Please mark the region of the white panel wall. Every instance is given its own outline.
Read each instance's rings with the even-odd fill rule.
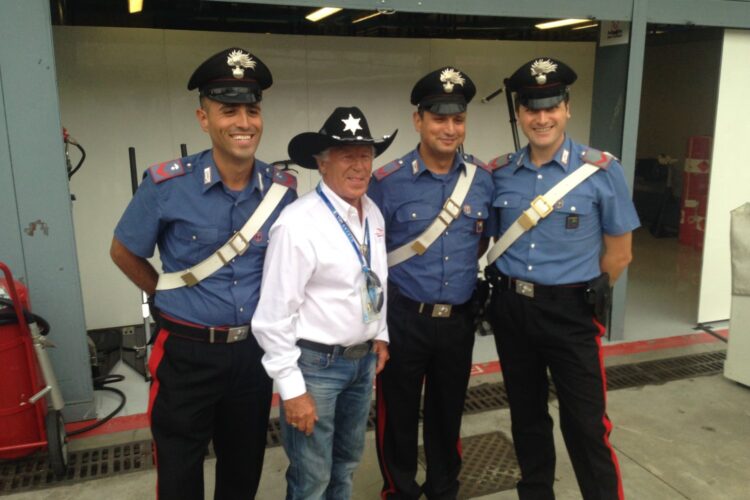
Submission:
[[[702,270],[698,322],[708,322],[729,319],[731,295],[731,275],[729,237],[730,211],[750,200],[750,170],[738,150],[738,145],[746,145],[750,136],[750,123],[747,119],[747,112],[750,107],[750,96],[747,83],[750,79],[750,67],[747,63],[750,55],[750,31],[739,31],[727,30],[724,37],[712,161]]]
[[[73,210],[87,324],[89,329],[140,323],[140,294],[111,263],[108,252],[113,230],[131,195],[127,148],[135,145],[140,172],[151,164],[179,156],[179,143],[186,143],[191,154],[210,146],[210,140],[199,128],[194,116],[198,95],[185,89],[192,70],[209,55],[232,45],[244,47],[261,57],[273,73],[275,83],[264,95],[263,108],[265,127],[258,157],[267,161],[285,159],[288,140],[298,132],[318,129],[335,105],[357,105],[366,113],[373,135],[385,135],[398,127],[399,135],[384,156],[376,161],[377,167],[413,148],[419,142],[411,122],[410,90],[418,78],[441,65],[456,65],[473,78],[479,94],[470,107],[466,148],[484,161],[513,149],[503,94],[486,105],[479,100],[496,89],[517,66],[534,57],[548,55],[562,59],[576,69],[580,78],[572,88],[570,135],[582,142],[587,142],[590,123],[595,44],[591,43],[560,43],[320,37],[82,27],[53,27],[63,125],[87,149],[88,157],[81,171],[71,180],[71,190],[77,197]],[[317,179],[316,173],[299,168],[300,193],[309,190]]]

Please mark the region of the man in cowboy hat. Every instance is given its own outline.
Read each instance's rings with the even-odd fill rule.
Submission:
[[[487,246],[485,230],[490,208],[492,189],[491,175],[479,161],[461,153],[466,131],[467,106],[477,91],[470,77],[454,67],[447,66],[428,73],[414,85],[411,96],[414,126],[420,138],[417,148],[376,171],[368,193],[381,209],[385,218],[389,267],[389,306],[390,360],[377,382],[377,450],[384,482],[382,498],[417,500],[423,492],[429,499],[454,499],[458,493],[461,462],[460,428],[466,391],[469,379],[475,332],[473,298],[477,282],[478,258]],[[423,431],[427,469],[425,483],[420,486],[416,481],[419,413],[424,386]]]
[[[289,142],[289,157],[302,167],[319,170],[322,180],[315,189],[287,207],[271,229],[271,240],[265,265],[259,307],[253,319],[253,332],[264,350],[263,365],[277,384],[281,398],[282,441],[290,463],[287,473],[287,499],[351,499],[352,475],[362,454],[374,376],[382,370],[388,358],[388,332],[385,319],[385,285],[388,272],[386,258],[383,217],[377,207],[366,195],[374,157],[380,155],[394,139],[395,133],[380,140],[372,139],[365,115],[357,107],[338,107],[328,118],[318,133],[300,133]]]
[[[136,285],[153,297],[160,312],[152,311],[160,327],[148,362],[152,380],[148,411],[154,440],[158,499],[203,499],[203,464],[208,443],[212,440],[217,459],[215,499],[254,498],[262,469],[273,385],[260,364],[262,351],[248,330],[258,299],[269,228],[284,206],[296,198],[294,177],[276,170],[254,157],[264,128],[260,104],[263,91],[272,85],[271,73],[258,57],[234,46],[215,54],[200,65],[189,80],[188,90],[199,89],[200,108],[195,112],[201,127],[211,137],[211,150],[151,166],[115,230],[111,248],[112,259]],[[160,275],[148,261],[158,243],[164,273]]]
[[[509,78],[508,89],[515,93],[515,113],[529,145],[490,162],[495,188],[496,234],[502,241],[488,253],[491,262],[486,274],[494,286],[489,310],[511,411],[513,441],[522,476],[516,488],[521,499],[554,499],[555,459],[552,419],[548,410],[549,372],[554,382],[559,403],[560,425],[583,499],[623,499],[623,489],[616,456],[608,438],[613,427],[606,413],[606,383],[600,340],[605,331],[609,289],[631,260],[631,232],[640,225],[621,165],[612,156],[574,141],[566,132],[570,111],[568,87],[576,81],[576,73],[562,61],[541,56],[524,64]]]

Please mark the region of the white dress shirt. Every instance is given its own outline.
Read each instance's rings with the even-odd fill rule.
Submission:
[[[304,394],[306,390],[303,376],[297,364],[301,351],[295,344],[299,338],[324,344],[348,346],[373,339],[388,341],[385,300],[379,319],[366,324],[363,319],[362,291],[365,281],[360,261],[349,239],[329,208],[314,189],[286,207],[269,231],[270,242],[266,254],[259,303],[252,320],[252,331],[265,353],[262,362],[267,372],[276,382],[283,401]],[[377,206],[365,194],[362,198],[363,215],[369,221],[371,269],[380,277],[385,293],[388,269],[383,217]],[[322,190],[361,244],[364,240],[364,219],[360,221],[357,209],[343,200],[321,181]]]

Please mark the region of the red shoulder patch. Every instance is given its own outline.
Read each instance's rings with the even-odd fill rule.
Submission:
[[[158,184],[166,180],[184,175],[186,171],[182,163],[181,158],[157,164],[150,166],[148,170],[154,183]]]
[[[273,176],[273,182],[277,183],[296,191],[297,185],[297,180],[295,176],[288,171],[276,171]]]
[[[594,165],[604,170],[607,169],[614,158],[611,154],[592,148],[588,148],[582,155],[582,159],[586,162]]]
[[[491,171],[488,165],[483,162],[479,159],[469,154],[465,154],[464,157],[464,162],[473,164],[477,167],[491,173]]]
[[[373,172],[373,176],[379,181],[401,168],[403,164],[403,160],[394,160]]]
[[[488,163],[487,167],[491,172],[498,169],[502,168],[510,164],[512,160],[514,153],[509,153],[507,154],[501,155],[495,158]]]

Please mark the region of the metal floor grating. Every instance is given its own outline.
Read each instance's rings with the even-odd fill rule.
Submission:
[[[0,495],[57,486],[129,472],[153,468],[151,441],[132,443],[70,453],[68,472],[64,478],[57,479],[48,466],[46,454],[38,453],[18,460],[0,461]],[[691,377],[714,375],[722,372],[725,358],[725,351],[712,352],[611,367],[607,369],[608,390],[658,384]],[[463,440],[465,462],[462,477],[466,474],[503,475],[494,471],[497,458],[486,453],[503,453],[503,444],[497,442],[496,432],[481,436],[472,436]],[[472,414],[508,407],[503,382],[481,384],[470,388],[467,392],[464,414]],[[267,446],[272,447],[281,445],[280,427],[278,419],[272,419],[268,424]],[[462,498],[469,498],[469,482],[480,482],[479,478],[467,476],[460,494]],[[375,411],[372,407],[368,419],[368,430],[374,429]],[[480,457],[484,453],[484,458],[477,458],[477,471],[472,464],[475,456]],[[511,446],[512,467],[517,467]],[[482,440],[487,440],[488,451],[483,448]],[[512,472],[506,468],[502,472],[507,476]],[[209,456],[213,454],[209,448]]]
[[[501,491],[512,489],[520,478],[520,470],[517,463],[512,442],[502,431],[494,432],[466,437],[461,439],[463,463],[459,477],[460,486],[457,499],[466,499],[478,497]],[[425,466],[424,447],[420,447],[418,458],[421,465]]]

